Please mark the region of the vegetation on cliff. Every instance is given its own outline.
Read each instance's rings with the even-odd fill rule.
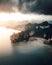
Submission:
[[[25,30],[19,33],[16,33],[12,34],[10,38],[12,43],[20,42],[21,41],[25,41],[23,40],[28,41],[30,38],[35,37],[33,39],[36,37],[43,38],[47,39],[52,37],[52,24],[51,24],[46,21],[42,22],[44,23],[29,23],[25,25]]]

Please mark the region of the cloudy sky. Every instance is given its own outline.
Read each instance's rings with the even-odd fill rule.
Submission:
[[[30,20],[52,20],[52,0],[0,0],[0,22],[11,21],[12,20],[17,21]]]
[[[52,0],[0,0],[0,10],[3,11],[1,10],[6,11],[10,11],[8,12],[12,11],[12,7],[15,7],[20,11],[24,13],[26,13],[31,12],[36,13],[34,12],[42,14],[52,15]],[[5,8],[4,9],[4,7],[5,7]]]

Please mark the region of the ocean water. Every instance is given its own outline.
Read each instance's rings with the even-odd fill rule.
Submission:
[[[43,44],[43,40],[38,38],[38,40],[37,41],[33,41],[23,42],[17,43],[17,45],[13,46],[13,45],[10,40],[10,35],[14,32],[20,32],[15,30],[14,30],[1,27],[0,28],[0,65],[52,65],[52,46]]]

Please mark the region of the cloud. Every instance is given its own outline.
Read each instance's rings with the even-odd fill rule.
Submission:
[[[0,12],[14,12],[14,11],[13,7],[17,7],[17,1],[19,0],[0,0]]]
[[[28,13],[37,13],[41,14],[52,15],[52,0],[0,0],[0,4],[3,4],[7,5],[5,4],[10,5],[10,9],[12,7],[14,7],[13,9],[14,11],[14,8],[17,10],[21,11],[19,12]]]
[[[18,6],[19,10],[23,12],[29,12],[36,13],[34,12],[38,13],[43,14],[48,14],[52,15],[52,0],[17,0],[19,1]]]
[[[0,4],[5,4],[16,5],[17,7],[18,0],[0,0]]]

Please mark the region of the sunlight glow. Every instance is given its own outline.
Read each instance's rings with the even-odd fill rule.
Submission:
[[[35,19],[38,17],[33,15],[29,14],[31,15],[19,13],[0,13],[0,20],[1,22],[10,21],[23,21]]]
[[[8,29],[4,27],[0,27],[0,37],[3,37],[8,34],[9,35],[10,35],[15,32],[16,33],[20,32],[21,31],[10,29]]]
[[[4,23],[2,22],[13,21],[24,21],[28,20],[26,21],[33,20],[52,20],[52,16],[48,15],[47,17],[47,15],[43,15],[33,14],[23,14],[19,12],[13,13],[6,13],[2,12],[1,14],[0,12],[0,22]]]
[[[0,56],[2,56],[7,55],[12,53],[12,46],[10,40],[11,33],[12,35],[15,31],[15,33],[21,32],[16,30],[6,28],[4,27],[0,27]]]

